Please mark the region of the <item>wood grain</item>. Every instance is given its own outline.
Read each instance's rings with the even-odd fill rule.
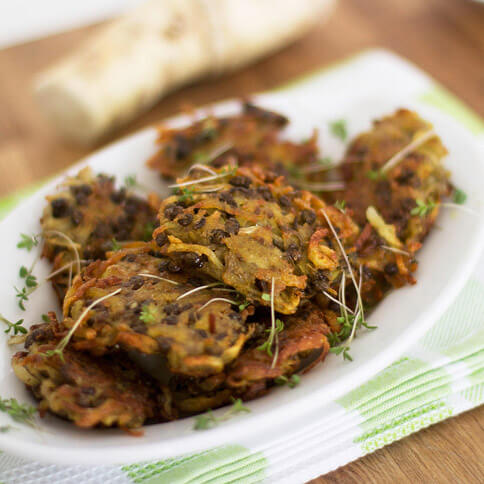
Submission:
[[[189,86],[167,97],[147,113],[104,142],[112,141],[175,113],[184,105],[198,106],[228,97],[241,96],[272,88],[293,78],[369,47],[386,47],[406,57],[424,69],[484,116],[484,5],[464,0],[341,0],[329,23],[322,24],[302,40],[271,57],[236,73]],[[56,135],[37,110],[31,94],[31,84],[34,74],[76,46],[98,27],[93,26],[0,51],[0,196],[60,171],[93,150],[68,144]],[[420,482],[484,482],[484,406],[417,433],[316,480],[312,483],[393,482],[411,483]]]

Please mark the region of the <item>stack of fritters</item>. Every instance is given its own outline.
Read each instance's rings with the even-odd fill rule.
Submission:
[[[361,311],[377,303],[389,289],[414,282],[415,253],[435,219],[440,199],[449,193],[448,175],[439,161],[446,152],[437,137],[428,137],[387,172],[381,168],[431,126],[413,113],[404,110],[375,124],[373,130],[358,137],[350,146],[340,169],[346,184],[345,192],[318,196],[288,184],[292,167],[313,164],[318,155],[314,139],[300,144],[279,140],[280,129],[288,123],[283,116],[246,104],[241,115],[223,118],[208,117],[186,128],[161,130],[161,151],[148,162],[165,177],[179,176],[172,195],[159,203],[154,195],[148,201],[114,188],[113,180],[84,171],[67,181],[62,191],[50,197],[41,222],[45,233],[44,255],[54,262],[54,284],[63,302],[63,319],[32,327],[27,337],[25,350],[14,355],[14,370],[41,401],[41,407],[83,426],[110,425],[131,428],[149,422],[173,419],[219,407],[234,398],[252,399],[263,394],[277,383],[308,370],[325,358],[331,346],[348,337],[348,324],[362,325]],[[418,201],[432,201],[432,211],[421,217],[412,211]],[[82,270],[71,283],[68,270],[79,260],[84,261]],[[153,217],[159,204],[158,221]]]

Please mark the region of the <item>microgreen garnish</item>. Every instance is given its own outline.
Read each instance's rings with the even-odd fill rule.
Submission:
[[[271,328],[266,330],[269,334],[267,340],[256,348],[261,351],[265,351],[268,355],[273,357],[271,368],[274,368],[278,358],[279,348],[279,340],[278,336],[280,332],[284,329],[284,323],[279,319],[275,319],[275,306],[274,302],[275,288],[275,281],[274,276],[271,280],[271,292],[270,296],[271,316]],[[275,349],[274,352],[274,357],[272,352],[273,344]],[[264,297],[267,294],[263,294]]]
[[[212,283],[205,285],[197,287],[186,292],[177,297],[176,300],[179,300],[199,291],[218,286],[222,284],[223,283],[215,282],[217,283]]]
[[[225,298],[212,298],[204,304],[198,309],[199,312],[206,308],[209,305],[215,302],[225,302],[238,306],[239,303],[236,301]]]
[[[292,389],[296,387],[300,382],[300,378],[298,374],[294,374],[289,377],[283,375],[275,378],[274,383],[281,386],[286,385],[290,388]]]
[[[333,182],[311,182],[299,183],[298,186],[303,189],[315,192],[327,192],[343,190],[345,187],[344,181],[335,181]]]
[[[373,181],[377,181],[385,178],[385,174],[379,170],[370,170],[366,172],[366,176],[371,180]]]
[[[261,297],[262,300],[267,301],[271,301],[271,297],[270,294],[264,293],[263,293]]]
[[[32,274],[33,269],[37,260],[37,258],[30,268],[23,266],[20,267],[19,274],[20,278],[25,280],[24,281],[25,286],[20,289],[14,286],[18,300],[18,304],[21,309],[25,311],[25,307],[24,303],[28,300],[29,296],[35,291],[39,284],[35,275]]]
[[[34,246],[35,248],[39,243],[39,236],[37,235],[32,235],[20,234],[21,239],[17,244],[17,248],[23,248],[30,252]]]
[[[455,188],[453,194],[453,200],[455,204],[461,205],[465,203],[467,199],[467,195],[463,190]]]
[[[137,180],[136,175],[132,174],[131,175],[127,175],[124,179],[124,184],[126,188],[133,188],[137,186]]]
[[[185,201],[189,202],[193,202],[193,194],[196,192],[191,188],[182,188],[180,191],[181,195],[178,195],[178,200],[181,202],[185,202]]]
[[[389,251],[407,256],[408,257],[410,257],[412,254],[409,252],[404,250],[389,246],[385,245],[381,245],[381,249],[382,248]]]
[[[23,326],[22,325],[24,321],[25,320],[21,319],[14,323],[5,318],[4,316],[0,314],[0,321],[1,321],[7,325],[7,329],[4,332],[8,335],[12,329],[13,331],[13,335],[22,334],[27,334],[27,329]]]
[[[331,231],[336,241],[346,263],[356,294],[357,298],[354,314],[350,316],[346,310],[345,293],[345,272],[342,273],[342,279],[340,285],[340,298],[342,303],[341,307],[342,315],[345,325],[351,327],[351,332],[345,344],[346,350],[337,350],[341,353],[342,351],[345,359],[351,359],[348,352],[352,341],[356,333],[356,329],[365,324],[364,308],[361,295],[362,273],[362,266],[359,267],[359,282],[357,283],[352,267],[343,245],[334,227],[325,210],[321,208],[321,211],[326,220]]]
[[[195,422],[193,428],[196,430],[206,430],[214,427],[238,414],[243,413],[247,413],[251,411],[249,408],[244,406],[242,401],[240,398],[233,400],[233,406],[220,417],[216,417],[211,410],[201,415],[195,416]]]
[[[46,280],[50,279],[56,275],[63,272],[69,268],[71,273],[72,271],[72,266],[78,262],[74,260],[74,261],[67,263],[54,271],[53,271],[48,275],[46,276]],[[84,264],[88,262],[87,260],[80,260],[80,263]]]
[[[330,348],[330,352],[335,354],[338,355],[342,354],[344,360],[353,361],[353,359],[349,353],[349,349],[351,349],[347,346],[345,345],[343,346],[338,346],[332,347]]]
[[[337,200],[334,204],[335,208],[336,208],[342,212],[343,213],[345,213],[346,207],[346,201],[344,200]]]
[[[416,207],[415,207],[410,211],[411,215],[417,215],[421,217],[424,217],[436,207],[436,203],[432,200],[430,198],[427,203],[421,200],[417,199],[416,202]]]
[[[117,251],[121,250],[122,247],[115,238],[112,238],[111,241],[111,250],[113,251]]]
[[[238,306],[239,312],[241,312],[247,308],[250,304],[250,302],[245,302],[243,303]]]
[[[48,356],[58,355],[63,361],[64,359],[63,352],[73,335],[88,314],[90,310],[98,304],[119,293],[123,289],[119,288],[118,289],[106,295],[99,298],[94,301],[83,311],[79,317],[75,322],[69,331],[67,335],[63,337],[61,341],[58,344],[55,350],[49,350],[45,353],[47,357]]]
[[[401,150],[391,157],[380,169],[380,173],[386,173],[393,168],[409,154],[430,139],[436,135],[435,131],[432,128],[421,135],[417,137],[411,142]]]
[[[34,417],[36,410],[33,406],[26,404],[21,404],[14,398],[6,399],[0,398],[0,411],[7,413],[14,420],[18,422],[24,423],[30,426],[35,426]]]
[[[146,241],[150,241],[152,238],[152,236],[154,229],[155,228],[153,223],[151,222],[147,222],[144,227],[143,230],[143,240]]]
[[[81,260],[79,254],[78,248],[80,245],[74,242],[72,239],[62,232],[54,230],[49,230],[44,233],[44,236],[49,235],[47,234],[55,235],[64,239],[67,243],[69,248],[71,248],[74,253],[75,259],[76,264],[77,274],[79,274],[81,270]],[[71,282],[69,281],[69,287]]]
[[[330,132],[336,137],[342,139],[340,140],[345,141],[347,137],[347,124],[345,120],[341,119],[340,120],[336,120],[329,123]]]
[[[196,169],[207,172],[208,173],[212,175],[217,175],[217,172],[211,168],[203,164],[198,163],[194,163],[188,170],[187,172],[187,176],[194,170]]]
[[[234,174],[239,167],[235,166],[233,167],[228,167],[223,169],[219,174],[188,181],[176,184],[170,185],[169,188],[180,188],[210,181],[229,176]]]
[[[41,317],[44,322],[49,323],[51,321],[49,316],[46,314],[42,314],[42,316]]]
[[[137,275],[144,277],[155,279],[170,283],[174,285],[179,285],[179,283],[175,281],[165,278],[156,275],[145,273],[140,273]]]
[[[146,323],[152,323],[156,322],[159,316],[159,314],[157,308],[151,305],[143,305],[141,313],[139,317],[140,320]]]
[[[257,347],[258,350],[265,351],[269,356],[273,356],[272,347],[274,339],[279,333],[283,331],[284,327],[284,323],[280,319],[276,319],[275,329],[273,331],[272,326],[270,329],[266,329],[266,332],[269,333],[269,337],[264,343]]]
[[[193,160],[198,164],[207,164],[211,162],[220,156],[228,151],[233,148],[233,144],[228,143],[217,147],[208,153],[202,151],[197,153],[193,156]],[[213,174],[216,175],[216,173]]]

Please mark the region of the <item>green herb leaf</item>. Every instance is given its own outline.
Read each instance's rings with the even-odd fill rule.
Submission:
[[[416,199],[416,207],[415,207],[410,211],[411,215],[417,215],[421,217],[424,217],[436,207],[436,203],[432,200],[430,199],[426,204],[424,201]]]
[[[44,354],[48,357],[59,356],[62,362],[65,362],[63,351],[63,349],[61,348],[57,348],[53,350],[47,350]]]
[[[291,389],[296,387],[300,382],[300,376],[296,374],[293,374],[291,377],[289,382],[288,385]]]
[[[112,251],[118,251],[122,249],[122,247],[115,238],[112,238],[111,243],[112,241]]]
[[[269,356],[272,356],[273,355],[272,350],[272,341],[266,340],[265,342],[257,347],[257,349],[261,351],[265,351]]]
[[[463,190],[455,188],[453,194],[453,202],[460,205],[465,203],[467,199],[467,195]]]
[[[0,398],[0,411],[7,413],[14,420],[18,422],[24,423],[30,426],[34,426],[34,416],[37,410],[33,406],[26,404],[20,404],[16,399],[12,398],[8,399],[4,399]]]
[[[271,296],[269,294],[265,293],[263,293],[261,297],[262,300],[269,302],[271,300]]]
[[[143,240],[146,241],[150,241],[152,238],[153,233],[154,229],[155,228],[153,223],[151,222],[147,222],[144,227],[143,230]]]
[[[127,175],[124,179],[124,184],[126,188],[133,188],[137,186],[137,180],[136,175],[132,174],[133,175]]]
[[[243,303],[238,306],[239,312],[241,312],[245,309],[250,305],[250,302],[247,302]]]
[[[248,407],[244,406],[242,401],[240,398],[236,399],[232,398],[233,404],[231,408],[227,411],[220,417],[216,417],[210,409],[205,413],[201,415],[195,416],[195,422],[193,428],[196,430],[206,430],[214,427],[236,415],[242,413],[247,413],[251,411]]]
[[[44,322],[49,323],[51,321],[49,316],[46,314],[42,314],[42,316],[41,317]]]
[[[179,189],[180,196],[179,194],[178,199],[178,200],[182,202],[193,202],[194,200],[193,196],[195,192],[196,191],[192,188],[188,187],[186,187]]]
[[[377,181],[385,178],[385,174],[379,170],[368,170],[370,171],[366,172],[366,176],[371,180],[373,181]]]
[[[36,235],[32,235],[20,234],[21,238],[21,239],[17,244],[17,248],[23,248],[27,250],[27,251],[31,251],[33,247],[36,247],[39,243],[39,237]]]
[[[141,321],[145,322],[146,323],[153,323],[157,321],[159,315],[156,307],[149,305],[144,305],[141,312],[139,317]]]
[[[334,204],[335,208],[339,209],[342,213],[345,213],[346,207],[346,201],[344,200],[337,200]]]
[[[10,331],[13,331],[13,335],[22,334],[27,334],[27,330],[23,325],[24,320],[22,319],[21,319],[14,323],[8,320],[0,314],[0,320],[6,324],[8,328],[4,331],[6,334],[10,334]]]
[[[334,136],[340,138],[344,142],[347,138],[347,124],[345,120],[341,119],[340,120],[336,120],[329,123],[330,131]]]
[[[295,374],[294,374],[289,378],[283,375],[275,378],[274,380],[274,384],[282,386],[287,384],[290,389],[294,388],[300,383],[300,379],[299,375]]]

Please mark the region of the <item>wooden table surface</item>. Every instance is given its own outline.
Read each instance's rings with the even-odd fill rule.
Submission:
[[[328,24],[320,25],[308,36],[274,56],[236,73],[188,87],[166,98],[150,111],[104,142],[108,142],[175,113],[185,104],[197,106],[230,97],[245,95],[274,87],[302,74],[367,48],[379,46],[391,49],[416,63],[465,101],[484,117],[484,5],[464,0],[341,0]],[[58,138],[55,133],[44,121],[32,99],[30,88],[33,75],[49,63],[70,50],[98,27],[92,26],[0,51],[0,196],[58,172],[88,153],[89,149],[71,145]],[[314,481],[319,484],[328,482],[398,482],[402,483],[431,482],[484,482],[484,406],[458,417],[445,421],[391,445]]]

